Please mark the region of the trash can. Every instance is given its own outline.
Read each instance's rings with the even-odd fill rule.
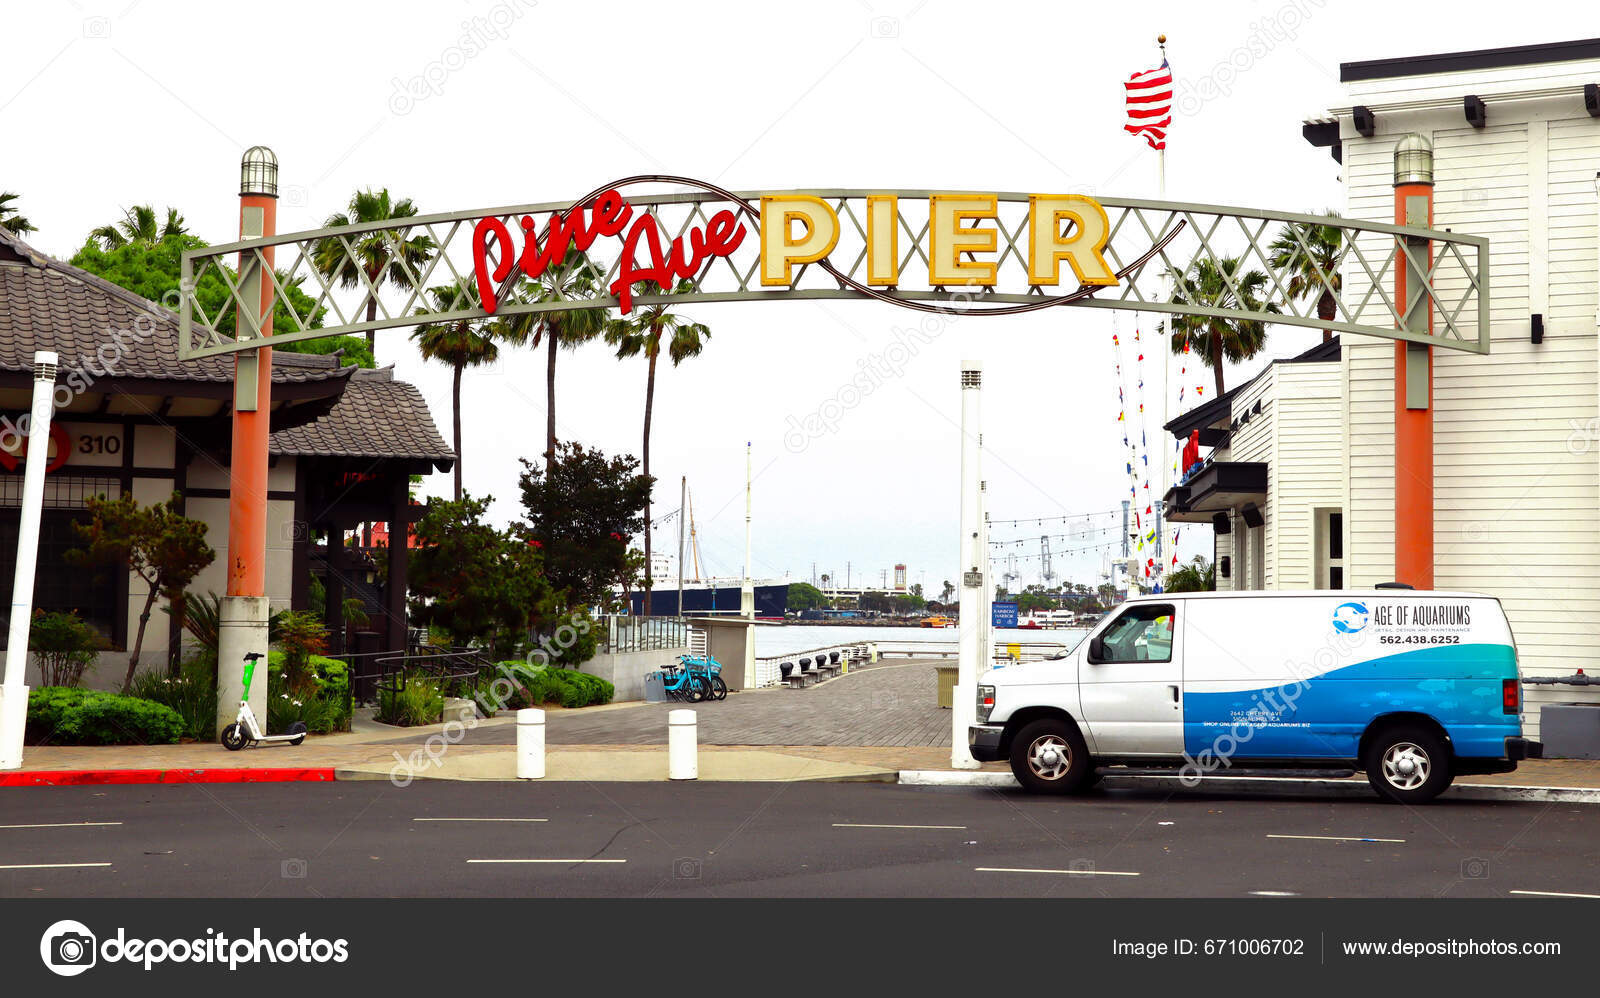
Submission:
[[[937,674],[937,705],[942,708],[953,709],[954,703],[954,693],[960,668],[956,665],[941,665],[934,667]]]
[[[643,700],[650,703],[667,702],[668,696],[665,687],[666,682],[665,677],[659,670],[645,674],[643,682]]]

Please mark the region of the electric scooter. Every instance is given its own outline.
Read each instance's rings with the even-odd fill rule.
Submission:
[[[243,689],[236,721],[225,728],[221,736],[222,744],[230,751],[240,750],[250,742],[285,742],[298,746],[304,741],[307,731],[306,725],[300,721],[292,722],[288,733],[277,735],[266,735],[253,713],[248,700],[250,687],[257,660],[263,657],[258,651],[244,655]]]

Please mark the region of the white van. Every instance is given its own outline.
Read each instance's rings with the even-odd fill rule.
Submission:
[[[1519,673],[1513,636],[1499,601],[1489,595],[1396,589],[1357,591],[1180,593],[1135,597],[1113,611],[1070,651],[1055,658],[988,671],[979,679],[977,724],[969,728],[969,751],[980,761],[1008,760],[1021,785],[1032,792],[1068,793],[1095,781],[1098,766],[1168,767],[1189,778],[1240,768],[1302,767],[1363,769],[1382,798],[1401,803],[1425,803],[1447,788],[1456,774],[1508,772],[1522,759],[1542,756],[1541,744],[1521,737]]]

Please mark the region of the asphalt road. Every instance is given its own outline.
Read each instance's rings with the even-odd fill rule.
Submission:
[[[241,896],[511,896],[929,897],[934,896],[1236,897],[1290,895],[1314,897],[1508,897],[1524,892],[1600,895],[1600,806],[1442,801],[1417,810],[1363,801],[1112,790],[1077,799],[1034,798],[1015,792],[860,784],[541,784],[421,782],[400,790],[385,782],[357,783],[50,788],[0,790],[0,892],[5,897]]]

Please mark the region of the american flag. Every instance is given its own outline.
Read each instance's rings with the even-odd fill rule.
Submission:
[[[1166,130],[1171,122],[1172,92],[1172,76],[1165,57],[1159,68],[1133,74],[1125,84],[1127,120],[1124,130],[1135,135],[1143,135],[1152,149],[1164,150],[1166,143]]]

